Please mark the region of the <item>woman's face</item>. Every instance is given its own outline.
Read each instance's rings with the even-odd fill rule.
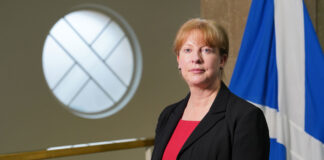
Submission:
[[[202,33],[198,30],[192,30],[189,34],[182,46],[177,57],[178,64],[181,71],[183,77],[189,86],[189,87],[194,86],[202,88],[206,88],[210,87],[220,80],[220,68],[224,66],[227,57],[221,57],[219,53],[219,49],[207,46]]]

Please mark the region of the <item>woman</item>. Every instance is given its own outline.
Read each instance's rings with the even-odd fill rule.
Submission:
[[[269,134],[265,118],[261,110],[230,92],[221,79],[228,54],[229,47],[226,32],[212,21],[198,18],[192,19],[183,24],[177,34],[174,44],[174,48],[177,58],[179,71],[190,89],[190,93],[182,100],[165,108],[159,118],[156,130],[155,145],[152,157],[153,160],[163,159],[164,160],[180,159],[187,160],[207,160],[211,159],[226,160],[264,160],[268,159],[269,153]]]

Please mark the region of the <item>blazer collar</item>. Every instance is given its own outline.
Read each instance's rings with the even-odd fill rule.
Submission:
[[[178,155],[178,156],[182,154],[184,150],[185,150],[190,146],[202,136],[208,132],[214,125],[225,117],[225,113],[229,94],[230,93],[228,89],[224,83],[222,81],[221,86],[221,87],[209,111],[194,130],[185,143],[182,147]]]

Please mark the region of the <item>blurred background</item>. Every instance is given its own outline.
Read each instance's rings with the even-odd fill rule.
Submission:
[[[71,0],[67,1],[61,0],[31,0],[27,1],[19,0],[1,0],[0,5],[0,74],[0,154],[38,150],[54,146],[58,146],[120,139],[146,137],[154,137],[154,131],[158,116],[164,107],[183,98],[189,90],[178,73],[176,59],[172,51],[173,40],[180,25],[190,18],[199,17],[214,19],[227,29],[230,40],[230,57],[226,69],[224,81],[228,84],[234,67],[250,6],[251,0],[199,0],[179,0],[175,1],[169,0],[160,1],[154,0]],[[43,71],[42,57],[45,40],[51,28],[60,18],[73,11],[80,5],[84,6],[91,5],[97,5],[109,8],[115,11],[127,21],[134,31],[138,40],[142,53],[143,64],[142,74],[138,88],[134,95],[127,105],[117,113],[107,117],[98,119],[92,119],[82,118],[68,111],[54,95],[47,85]],[[94,159],[98,160],[109,159],[144,159],[144,148],[99,153],[58,159]],[[308,10],[322,47],[324,46],[324,0],[305,0]]]

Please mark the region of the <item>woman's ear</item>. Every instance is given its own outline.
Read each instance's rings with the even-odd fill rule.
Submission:
[[[228,56],[227,55],[223,55],[222,57],[221,55],[221,67],[224,67],[227,61]]]
[[[177,57],[178,69],[181,68],[179,61],[179,55],[177,55]]]

